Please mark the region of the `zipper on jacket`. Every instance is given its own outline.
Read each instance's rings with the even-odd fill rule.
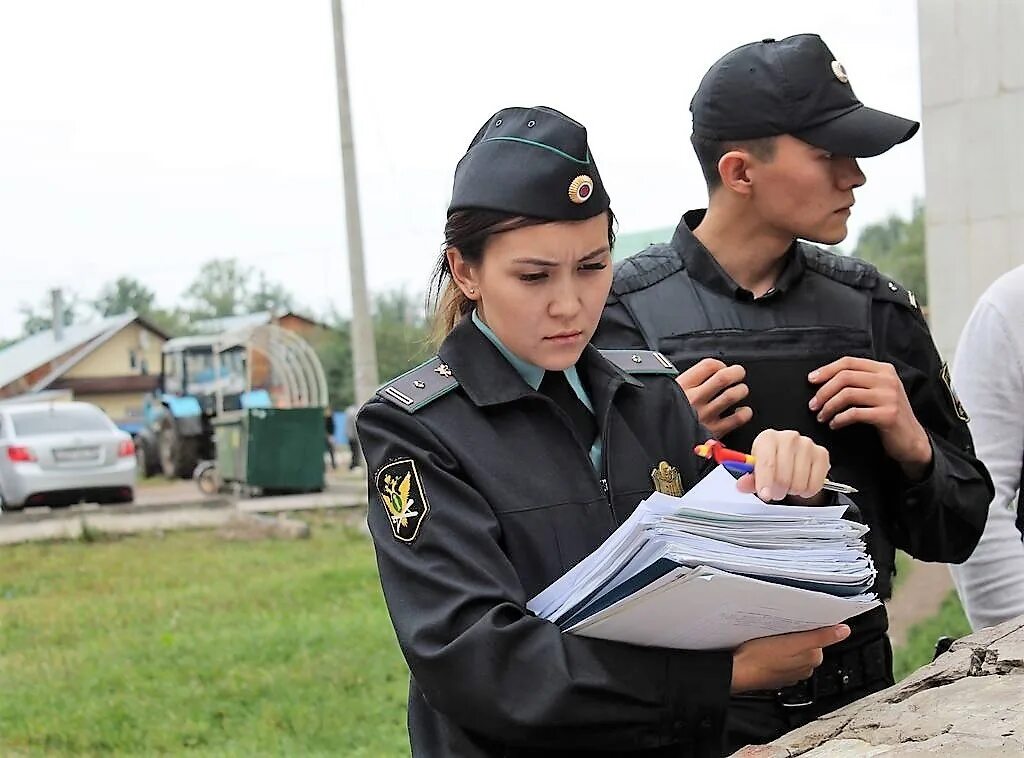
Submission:
[[[602,455],[601,466],[604,476],[600,478],[600,485],[605,495],[613,522],[617,525],[619,524],[612,501],[610,481],[610,468],[609,464],[610,456],[610,439],[609,428],[610,414],[614,399],[615,392],[613,390],[612,398],[604,412],[604,416],[600,434],[602,443]]]

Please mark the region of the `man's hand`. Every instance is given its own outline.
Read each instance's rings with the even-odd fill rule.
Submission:
[[[820,386],[809,404],[811,411],[818,413],[818,421],[829,425],[830,429],[839,429],[857,423],[866,423],[877,428],[886,452],[899,463],[905,474],[912,479],[922,479],[932,459],[932,448],[927,434],[915,415],[903,385],[893,365],[868,359],[846,356],[810,372],[808,378],[811,383]]]
[[[739,646],[733,653],[732,695],[755,690],[775,689],[795,683],[811,676],[814,670],[823,660],[823,648],[849,637],[850,629],[845,623],[809,631],[785,634],[751,640]]]
[[[722,415],[750,394],[747,385],[742,382],[745,377],[745,369],[740,365],[726,366],[725,362],[712,358],[705,358],[677,377],[676,382],[683,390],[689,402],[697,414],[698,420],[718,439],[750,421],[754,414],[750,406],[738,406],[730,415]]]

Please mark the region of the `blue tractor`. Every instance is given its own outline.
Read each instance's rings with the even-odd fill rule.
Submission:
[[[169,478],[191,478],[199,462],[216,460],[215,429],[217,419],[231,418],[252,409],[319,407],[326,406],[326,382],[322,367],[313,350],[297,335],[278,326],[265,324],[225,334],[178,337],[165,343],[162,350],[160,378],[157,391],[144,400],[144,426],[135,438],[141,473],[149,475],[161,472]]]
[[[270,407],[270,397],[265,389],[247,390],[247,351],[244,345],[236,345],[222,352],[216,350],[219,337],[194,336],[171,339],[162,348],[160,381],[156,393],[146,397],[143,408],[144,426],[136,438],[139,450],[140,471],[148,475],[160,472],[171,478],[190,478],[200,461],[215,458],[212,419],[224,410],[236,410],[246,407]],[[218,407],[218,394],[222,403]]]

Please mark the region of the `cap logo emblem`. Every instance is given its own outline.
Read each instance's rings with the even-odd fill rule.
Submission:
[[[568,196],[571,202],[577,204],[581,204],[585,202],[591,197],[593,190],[593,181],[589,176],[581,175],[575,178],[570,184],[568,190]]]
[[[833,60],[831,63],[831,68],[834,75],[840,82],[845,84],[849,83],[849,78],[843,65],[838,60]]]

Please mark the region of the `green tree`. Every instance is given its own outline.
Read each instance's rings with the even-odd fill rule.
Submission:
[[[293,296],[281,284],[271,284],[263,272],[259,272],[257,285],[250,295],[247,304],[250,312],[271,311],[279,314],[293,309]]]
[[[99,314],[105,317],[120,315],[132,310],[142,316],[149,316],[155,308],[155,293],[137,280],[123,275],[113,282],[105,285],[92,305]]]
[[[375,294],[373,298],[373,316],[378,370],[378,374],[382,382],[397,376],[422,362],[432,354],[428,339],[429,331],[423,315],[421,298],[411,295],[404,290],[392,290]]]
[[[241,314],[245,312],[249,301],[250,285],[253,275],[252,269],[243,265],[236,259],[217,259],[206,262],[200,269],[198,274],[185,293],[186,303],[190,317],[194,319],[216,318]]]
[[[862,230],[852,254],[873,264],[886,275],[894,279],[913,292],[921,305],[927,304],[928,299],[925,260],[924,227],[924,206],[920,200],[916,200],[910,220],[892,214],[886,221],[867,226]]]
[[[312,345],[319,357],[325,373],[331,403],[337,408],[345,408],[353,402],[354,396],[353,386],[354,382],[350,332],[350,320],[333,311],[325,321],[331,328],[320,336]]]
[[[400,289],[376,294],[373,298],[374,307],[373,320],[379,375],[383,382],[416,366],[432,354],[428,341],[428,327],[423,317],[419,298]],[[325,371],[332,404],[340,409],[354,402],[353,369],[351,345],[351,320],[334,311],[325,320],[332,328],[313,344]]]
[[[38,307],[34,307],[27,303],[21,303],[18,310],[22,317],[22,328],[23,336],[29,336],[53,328],[53,313],[52,302],[48,296]],[[80,299],[77,294],[65,292],[63,296],[62,314],[64,326],[70,326],[76,319],[78,314]]]
[[[189,320],[189,314],[180,308],[168,309],[154,308],[144,315],[148,321],[171,337],[183,336],[192,333]]]

